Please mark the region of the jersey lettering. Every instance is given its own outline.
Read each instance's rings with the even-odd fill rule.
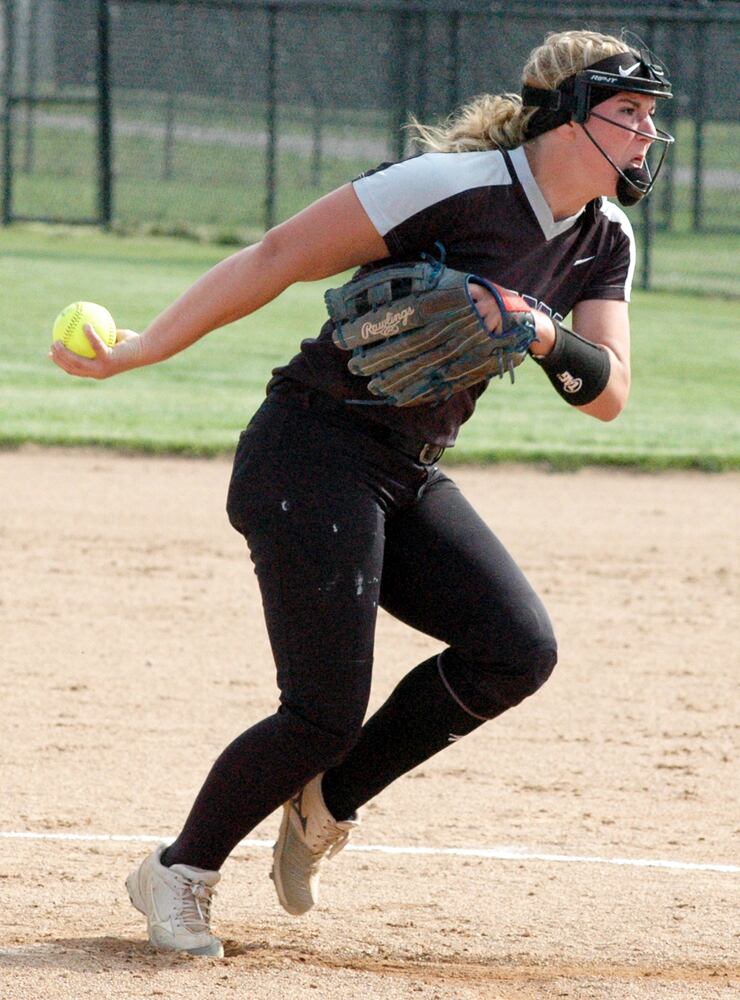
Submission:
[[[524,301],[533,308],[545,314],[551,318],[560,322],[564,321],[564,317],[559,313],[554,311],[550,306],[533,296],[517,292]]]

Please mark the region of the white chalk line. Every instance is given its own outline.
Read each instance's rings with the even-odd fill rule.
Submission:
[[[740,865],[713,863],[703,863],[664,859],[607,857],[536,852],[513,846],[504,846],[493,848],[438,848],[419,846],[402,846],[359,844],[349,844],[344,850],[362,853],[375,853],[392,855],[456,857],[511,861],[605,865],[641,868],[653,868],[684,871],[696,871],[735,874],[740,873]],[[156,843],[171,842],[171,837],[144,835],[66,833],[19,831],[0,831],[0,839],[77,842],[132,843]],[[239,846],[248,849],[271,849],[274,842],[270,840],[244,839]]]

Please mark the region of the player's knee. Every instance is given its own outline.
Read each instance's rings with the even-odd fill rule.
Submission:
[[[554,636],[529,649],[519,651],[512,662],[513,670],[510,676],[515,679],[512,685],[512,690],[517,700],[512,700],[512,705],[517,704],[540,689],[551,675],[557,662],[557,644]]]
[[[486,659],[482,660],[463,657],[449,649],[443,654],[440,665],[444,678],[451,691],[463,706],[474,715],[486,718],[492,718],[515,706],[539,690],[552,674],[557,661],[557,645],[554,635],[549,635],[532,644],[508,648],[505,658]]]
[[[540,640],[537,644],[512,650],[503,669],[486,670],[482,672],[481,685],[483,691],[491,698],[493,705],[500,705],[502,710],[516,706],[526,698],[537,692],[551,676],[557,661],[557,648],[554,636]]]

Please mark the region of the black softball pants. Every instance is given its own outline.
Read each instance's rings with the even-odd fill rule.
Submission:
[[[176,842],[167,851],[167,860],[216,870],[245,835],[318,773],[325,772],[323,785],[326,802],[336,818],[345,818],[402,773],[536,691],[556,665],[556,643],[547,613],[519,568],[451,480],[435,466],[426,467],[357,429],[357,422],[315,411],[306,395],[287,399],[271,394],[240,437],[227,504],[231,524],[246,537],[259,583],[280,693],[279,710],[237,737],[217,759]],[[363,726],[370,690],[377,607],[446,645],[445,651],[413,669],[378,712]]]

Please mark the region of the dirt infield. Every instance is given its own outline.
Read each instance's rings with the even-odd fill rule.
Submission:
[[[266,873],[278,816],[268,818],[226,864],[213,924],[227,945],[224,961],[155,954],[146,943],[143,923],[126,898],[122,879],[151,847],[135,839],[175,834],[213,758],[241,729],[274,709],[273,669],[246,548],[223,514],[229,462],[125,457],[104,452],[25,450],[0,453],[2,592],[2,816],[0,820],[1,1000],[109,998],[280,998],[466,1000],[542,1000],[562,997],[607,1000],[729,1000],[740,995],[738,830],[737,723],[738,475],[642,474],[596,471],[556,475],[532,469],[453,470],[453,476],[508,545],[546,600],[560,637],[561,664],[540,694],[416,770],[371,803],[356,841],[327,870],[320,904],[309,917],[294,919],[281,912]],[[439,647],[384,615],[380,617],[372,707],[380,703],[404,671]],[[674,867],[634,864],[641,859],[676,863]],[[382,846],[408,849],[399,854],[362,849]],[[471,848],[469,855],[440,853],[445,848]]]

